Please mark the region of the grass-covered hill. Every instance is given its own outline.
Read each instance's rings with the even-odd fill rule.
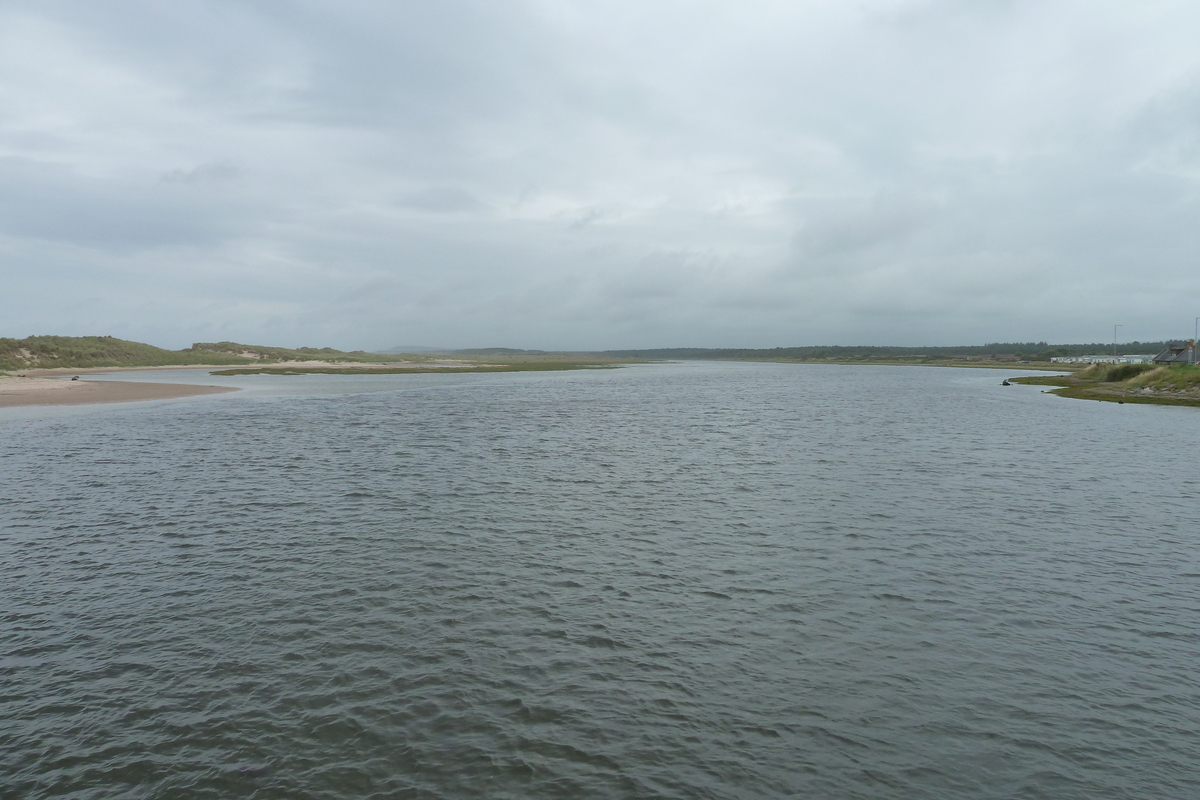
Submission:
[[[76,368],[122,366],[155,366],[212,363],[229,364],[244,363],[247,359],[188,350],[172,351],[137,342],[118,339],[110,336],[69,337],[65,336],[33,336],[24,339],[0,338],[0,369],[9,371],[38,368]]]
[[[233,365],[260,363],[316,360],[339,361],[398,361],[400,356],[372,354],[358,351],[348,353],[328,348],[302,348],[292,349],[225,342],[217,343],[198,343],[184,350],[168,350],[141,343],[104,336],[69,337],[65,336],[34,336],[23,339],[0,338],[0,370],[9,371],[42,368],[133,367],[152,366],[180,366],[204,364]]]

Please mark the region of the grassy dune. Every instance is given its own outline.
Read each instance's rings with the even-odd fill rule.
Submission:
[[[29,369],[172,366],[223,364],[285,363],[291,361],[378,362],[389,363],[429,360],[430,356],[405,354],[375,354],[358,351],[345,352],[329,348],[300,347],[294,349],[227,342],[193,344],[189,349],[169,350],[109,336],[68,337],[64,336],[32,336],[24,339],[0,338],[0,371],[17,371]]]
[[[69,337],[63,336],[34,336],[23,339],[0,338],[0,370],[17,371],[26,369],[112,367],[168,366],[198,364],[230,364],[247,363],[250,359],[217,352],[189,350],[173,351],[155,347],[151,345],[104,336]]]

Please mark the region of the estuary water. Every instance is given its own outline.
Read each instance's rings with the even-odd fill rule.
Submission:
[[[112,374],[109,379],[229,383],[248,391],[188,400],[108,406],[0,410],[0,798],[1194,798],[1200,796],[1200,410],[1073,401],[999,384],[1005,374],[984,370],[685,362],[573,373],[213,378],[202,372]]]

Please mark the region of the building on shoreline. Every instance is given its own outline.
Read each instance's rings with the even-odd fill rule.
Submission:
[[[1064,356],[1051,358],[1052,363],[1087,364],[1134,364],[1151,363],[1156,361],[1156,357],[1151,354],[1133,354],[1120,356],[1106,355]]]
[[[1153,358],[1153,362],[1160,365],[1183,364],[1197,364],[1197,355],[1196,344],[1193,340],[1189,340],[1180,345],[1169,345]]]

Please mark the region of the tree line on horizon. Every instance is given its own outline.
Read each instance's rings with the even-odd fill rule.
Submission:
[[[933,346],[915,347],[893,346],[844,346],[840,345],[762,348],[670,348],[615,350],[600,351],[595,354],[618,358],[705,360],[740,359],[772,359],[821,360],[923,358],[941,359],[1009,355],[1025,360],[1047,361],[1055,357],[1109,354],[1113,349],[1112,343],[1068,344],[1048,344],[1044,342],[992,343],[975,346]],[[1134,342],[1117,346],[1125,353],[1156,354],[1173,342]]]

